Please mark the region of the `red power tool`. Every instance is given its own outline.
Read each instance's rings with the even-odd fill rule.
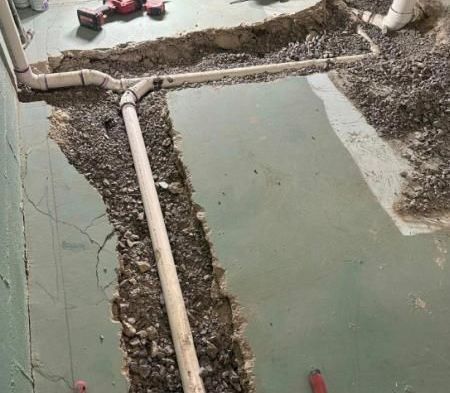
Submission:
[[[105,22],[108,15],[115,13],[122,14],[129,14],[142,8],[141,0],[103,0],[103,6],[96,9],[82,8],[77,10],[78,19],[81,26],[84,26],[96,30],[101,30],[102,26]]]
[[[148,15],[153,16],[160,16],[164,15],[165,11],[165,4],[163,0],[147,0],[145,4],[144,3],[144,8],[147,12]]]
[[[323,377],[320,370],[318,369],[314,369],[316,370],[311,371],[309,375],[309,380],[313,393],[327,393],[327,389],[324,378]]]

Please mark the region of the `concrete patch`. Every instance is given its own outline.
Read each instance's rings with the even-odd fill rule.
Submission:
[[[117,259],[112,228],[106,217],[104,204],[97,193],[69,163],[55,142],[48,138],[48,121],[49,107],[41,102],[22,105],[22,132],[24,159],[23,179],[24,183],[24,205],[29,272],[29,292],[33,372],[36,393],[52,393],[71,392],[75,381],[79,379],[87,381],[90,391],[100,393],[127,392],[126,378],[121,375],[122,354],[119,348],[119,337],[120,325],[112,323],[110,301],[116,286],[116,273]]]
[[[450,350],[447,338],[450,319],[447,311],[450,292],[450,275],[446,260],[450,238],[445,232],[413,236],[403,236],[371,191],[354,160],[332,128],[321,99],[317,97],[305,77],[291,77],[276,82],[218,87],[209,86],[168,93],[168,100],[174,127],[181,134],[184,160],[190,172],[196,201],[205,209],[216,254],[226,271],[228,287],[244,308],[248,323],[246,334],[256,356],[255,371],[258,393],[308,392],[307,374],[313,366],[321,368],[331,391],[351,393],[403,392],[407,391],[447,393],[449,382],[448,365]]]
[[[444,228],[449,222],[448,218],[441,221],[417,217],[405,217],[400,215],[395,211],[394,206],[401,196],[402,189],[406,183],[399,173],[412,171],[407,160],[403,159],[400,154],[385,141],[378,136],[375,129],[371,127],[343,94],[335,87],[326,74],[314,74],[307,78],[313,90],[322,100],[331,125],[338,136],[355,161],[369,187],[383,207],[395,223],[403,235],[414,235],[420,233],[428,233]]]

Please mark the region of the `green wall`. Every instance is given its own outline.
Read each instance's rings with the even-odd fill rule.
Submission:
[[[0,393],[27,393],[32,391],[32,384],[30,366],[28,319],[26,291],[26,282],[24,258],[24,247],[23,224],[21,210],[21,186],[20,177],[18,129],[19,125],[19,105],[8,68],[4,48],[3,40],[0,35]]]

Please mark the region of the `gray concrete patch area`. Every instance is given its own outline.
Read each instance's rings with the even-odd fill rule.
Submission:
[[[52,393],[71,392],[76,380],[85,380],[93,393],[127,392],[126,379],[121,373],[122,354],[119,348],[120,325],[112,322],[110,301],[117,286],[116,268],[118,263],[115,249],[116,241],[106,215],[105,207],[99,195],[89,184],[69,163],[55,142],[48,137],[48,121],[49,107],[43,102],[22,105],[22,120],[24,209],[29,271],[29,296],[33,373],[36,393]]]
[[[228,288],[240,301],[248,322],[246,333],[256,357],[255,372],[258,393],[308,392],[307,374],[313,366],[322,368],[331,392],[366,393],[393,392],[447,392],[450,381],[448,370],[448,352],[450,278],[447,252],[450,241],[448,233],[442,232],[404,237],[372,193],[358,167],[333,130],[322,102],[303,77],[293,77],[270,83],[189,89],[169,93],[169,107],[174,127],[181,135],[184,162],[192,177],[195,201],[205,209],[213,243],[220,263],[226,270]],[[368,127],[361,117],[361,127]]]

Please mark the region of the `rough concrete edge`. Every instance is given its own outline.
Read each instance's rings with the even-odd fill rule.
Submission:
[[[367,122],[365,118],[359,111],[356,104],[345,95],[344,79],[335,69],[326,74],[330,82],[328,87],[325,81],[315,80],[314,75],[307,77],[309,84],[316,95],[321,99],[333,130],[351,156],[361,174],[363,179],[380,205],[390,217],[403,236],[411,236],[438,231],[447,228],[450,224],[450,215],[438,215],[430,217],[407,215],[399,209],[403,196],[402,191],[408,188],[408,182],[400,175],[403,171],[408,173],[414,171],[409,162],[402,155],[402,145],[379,136],[375,128]],[[374,139],[359,152],[355,148],[358,144],[348,140],[346,134],[352,126],[342,122],[336,113],[340,113],[334,107],[335,103],[345,99],[352,108],[349,113],[359,113],[360,118],[358,132],[365,136],[369,136]],[[382,157],[389,162],[395,171],[391,173],[383,167]],[[374,161],[378,160],[377,166],[367,167],[366,157],[371,157]],[[380,186],[379,178],[390,179],[383,184],[389,186],[389,191]],[[372,178],[376,172],[379,176],[376,181]],[[335,87],[335,92],[331,92],[331,86]],[[336,94],[333,100],[329,97]],[[359,143],[363,145],[364,141]]]
[[[409,183],[403,183],[401,190],[401,194],[397,197],[392,206],[392,213],[400,219],[406,227],[401,232],[405,235],[414,235],[424,233],[429,233],[446,230],[450,227],[450,213],[436,213],[425,215],[412,214],[405,212],[402,206],[403,196],[403,192],[409,188]],[[346,79],[339,69],[328,71],[328,75],[331,81],[340,93],[342,93],[359,112],[359,107],[358,103],[348,97],[346,86]],[[402,151],[405,147],[401,141],[396,142],[380,137],[395,153],[399,160],[404,161],[401,156]],[[408,161],[408,171],[413,171]],[[447,17],[448,24],[450,17]],[[376,128],[369,124],[372,127],[376,130]]]
[[[118,45],[112,48],[85,50],[71,50],[63,51],[60,55],[51,57],[46,61],[34,64],[35,69],[47,72],[55,72],[60,70],[64,63],[77,61],[87,65],[91,62],[104,60],[128,63],[144,62],[148,61],[152,64],[166,65],[180,59],[206,55],[202,50],[214,51],[244,49],[251,49],[257,52],[266,52],[269,41],[272,45],[279,46],[279,41],[291,42],[294,38],[296,27],[306,35],[307,31],[321,28],[329,13],[330,0],[321,0],[318,4],[293,14],[284,14],[268,18],[263,21],[251,24],[242,24],[236,27],[215,29],[211,28],[170,37],[163,37],[148,41]]]
[[[113,311],[115,300],[118,296],[119,283],[118,280],[118,276],[116,273],[116,282],[113,288],[111,299],[107,299],[110,306],[109,309],[109,318],[111,323],[119,325],[117,337],[117,346],[122,356],[121,359],[121,364],[120,373],[123,377],[129,389],[130,383],[127,361],[127,353],[121,345],[121,339],[123,328],[121,321],[117,319]],[[58,133],[61,127],[72,127],[67,121],[67,115],[63,109],[54,107],[48,104],[47,104],[50,108],[50,112],[48,117],[49,123],[48,137],[57,145],[61,153],[67,160],[67,156],[61,148],[61,144],[65,142],[58,138]],[[79,172],[75,166],[69,162],[67,163],[81,176],[82,176],[89,185],[93,189],[95,193],[99,194],[103,204],[105,205],[105,214],[107,214],[106,206],[100,193],[86,178],[83,173]],[[117,250],[117,237],[114,249],[116,254],[117,266],[119,266],[120,260]],[[110,240],[107,235],[105,242],[99,249],[98,251],[97,258],[107,241]]]
[[[212,297],[218,297],[226,303],[230,310],[232,329],[232,336],[233,348],[240,363],[240,367],[239,374],[242,382],[245,386],[247,392],[252,393],[256,392],[254,369],[255,358],[250,345],[245,335],[245,330],[247,326],[247,321],[244,316],[243,308],[238,301],[236,296],[230,293],[227,288],[226,271],[222,266],[214,246],[211,233],[213,233],[207,221],[207,215],[205,209],[196,202],[194,197],[195,191],[192,182],[192,177],[190,172],[183,159],[182,140],[182,134],[174,128],[171,118],[166,97],[166,108],[163,114],[169,126],[171,136],[178,163],[180,173],[183,178],[198,220],[201,224],[205,238],[208,244],[212,260],[213,274],[215,287],[211,287]]]

